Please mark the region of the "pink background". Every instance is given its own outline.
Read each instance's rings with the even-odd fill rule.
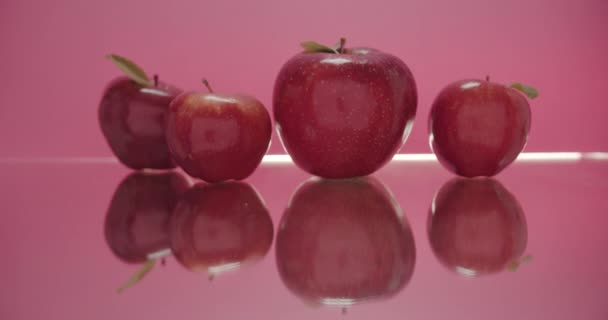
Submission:
[[[419,87],[419,110],[413,133],[401,152],[429,152],[426,136],[426,120],[431,102],[440,89],[451,81],[471,77],[483,78],[487,73],[497,82],[519,81],[532,84],[539,88],[542,97],[533,102],[533,127],[527,151],[608,151],[606,121],[608,113],[604,97],[608,81],[608,19],[608,2],[604,0],[528,0],[498,1],[476,0],[451,1],[425,0],[330,1],[324,0],[291,1],[279,0],[245,1],[224,0],[206,1],[197,0],[185,1],[116,0],[96,1],[67,0],[37,1],[1,0],[0,5],[0,146],[0,157],[61,156],[111,156],[98,128],[96,111],[103,86],[119,73],[103,56],[108,53],[122,54],[135,60],[150,73],[158,73],[162,79],[186,89],[200,88],[200,78],[208,77],[218,92],[246,92],[257,96],[270,109],[274,78],[282,64],[299,50],[298,42],[311,39],[330,44],[345,35],[349,44],[370,46],[392,53],[403,59],[413,71]],[[275,136],[271,153],[283,152]]]
[[[297,51],[300,40],[315,40],[329,44],[346,35],[349,44],[375,47],[401,57],[412,69],[419,87],[419,109],[414,131],[401,152],[430,152],[426,136],[426,120],[433,97],[449,82],[463,78],[490,76],[498,82],[527,82],[539,88],[541,97],[533,102],[533,125],[527,151],[608,151],[608,106],[605,101],[608,82],[608,0],[374,0],[299,0],[196,0],[178,1],[126,0],[87,1],[79,0],[0,0],[0,158],[15,157],[111,156],[97,124],[97,107],[104,85],[120,73],[102,56],[114,52],[134,59],[150,73],[185,89],[201,89],[200,78],[207,77],[218,92],[246,92],[257,96],[270,110],[273,81],[282,64]],[[4,247],[0,274],[0,319],[247,319],[346,319],[336,309],[309,309],[286,289],[277,274],[273,247],[262,261],[209,284],[205,276],[185,271],[173,260],[120,297],[113,290],[137,268],[117,261],[103,240],[103,219],[116,185],[131,171],[115,163],[0,163],[0,242]],[[608,271],[607,245],[608,203],[604,200],[608,184],[607,163],[584,160],[575,162],[518,162],[497,178],[517,197],[525,211],[529,234],[527,250],[535,259],[514,273],[506,272],[480,279],[464,279],[442,267],[432,253],[426,234],[428,212],[434,193],[452,176],[435,162],[392,162],[374,175],[392,191],[412,227],[417,247],[417,263],[411,283],[395,298],[381,303],[356,306],[348,314],[349,319],[607,319]],[[296,187],[310,176],[289,164],[276,165],[265,163],[248,180],[265,199],[276,229],[283,211]],[[271,153],[283,153],[275,135]]]

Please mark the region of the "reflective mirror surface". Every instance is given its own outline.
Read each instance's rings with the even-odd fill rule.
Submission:
[[[608,313],[604,298],[608,295],[608,234],[605,230],[608,223],[608,162],[601,159],[565,158],[560,161],[519,161],[493,179],[462,179],[453,177],[435,161],[407,158],[395,160],[369,178],[344,180],[324,180],[312,177],[290,163],[268,159],[246,182],[212,185],[196,182],[179,172],[153,171],[134,173],[113,161],[3,161],[0,165],[3,222],[0,226],[0,239],[3,245],[3,261],[0,274],[0,319],[345,319],[466,319],[607,319]],[[130,285],[118,294],[117,289],[126,284]]]

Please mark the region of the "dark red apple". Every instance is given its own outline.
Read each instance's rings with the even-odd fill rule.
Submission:
[[[510,266],[517,264],[526,247],[527,241],[527,230],[524,212],[515,197],[499,182],[490,178],[481,178],[471,179],[455,178],[444,184],[435,196],[430,212],[428,226],[429,237],[431,246],[436,256],[447,268],[466,276],[475,276],[499,272]]]
[[[181,91],[177,88],[159,81],[156,76],[153,80],[149,80],[143,71],[129,61],[121,57],[113,55],[109,57],[127,73],[130,77],[120,77],[112,81],[105,90],[98,109],[98,116],[101,129],[112,151],[123,164],[133,169],[151,168],[156,169],[166,169],[175,167],[170,155],[166,142],[164,132],[165,117],[170,103]]]
[[[267,209],[263,201],[254,188],[247,184],[238,182],[228,182],[219,184],[205,184],[201,183],[193,187],[183,195],[174,211],[171,221],[171,246],[175,257],[186,268],[193,271],[204,271],[213,277],[223,272],[238,269],[244,265],[252,263],[264,257],[272,244],[273,234],[273,225]]]
[[[331,305],[344,307],[361,302],[391,297],[401,291],[411,278],[415,264],[415,245],[411,230],[397,203],[384,186],[373,178],[364,178],[344,180],[322,180],[314,178],[300,186],[292,197],[281,221],[276,240],[276,256],[279,274],[287,288],[309,305]]]
[[[310,42],[303,43],[306,51],[296,55],[283,66],[278,75],[274,86],[273,109],[277,131],[285,149],[300,168],[312,174],[328,178],[347,178],[368,175],[377,170],[390,160],[406,139],[411,129],[417,108],[417,95],[415,81],[408,67],[398,57],[370,48],[345,48],[343,38],[337,50]]]
[[[178,200],[179,195],[187,189],[189,184],[183,176],[175,172],[159,173],[151,173],[137,172],[129,175],[120,183],[115,192],[106,215],[104,229],[105,239],[112,252],[120,259],[129,263],[140,263],[146,261],[150,255],[170,247],[169,243],[168,226],[170,216]]]
[[[441,163],[449,170],[456,174],[467,177],[486,176],[494,176],[515,160],[526,144],[530,128],[531,116],[530,108],[527,100],[520,90],[533,99],[538,95],[535,89],[517,83],[510,86],[491,82],[487,80],[465,80],[454,82],[443,89],[433,103],[429,119],[429,131],[431,148]]]
[[[232,95],[215,94],[205,80],[204,82],[210,93],[187,92],[180,95],[171,103],[167,127],[166,136],[169,147],[174,159],[180,167],[190,175],[208,182],[216,182],[228,180],[242,180],[251,175],[260,163],[269,146],[272,130],[272,126],[269,114],[263,105],[254,97],[240,94]]]

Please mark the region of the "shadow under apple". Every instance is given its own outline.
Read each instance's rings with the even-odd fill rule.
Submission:
[[[152,254],[170,248],[168,229],[170,217],[178,201],[180,194],[187,190],[189,183],[184,176],[176,172],[151,173],[147,172],[135,172],[128,175],[118,186],[114,194],[107,212],[104,225],[104,232],[106,243],[117,258],[128,263],[142,263],[148,260]]]
[[[282,217],[277,235],[276,256],[279,274],[286,287],[307,304],[313,306],[326,305],[344,308],[362,302],[389,298],[402,290],[412,277],[416,257],[414,240],[409,226],[398,205],[386,188],[375,179],[369,177],[349,180],[324,180],[313,178],[302,184],[296,191]]]
[[[490,178],[477,178],[473,179],[455,178],[445,183],[436,194],[430,209],[428,224],[428,233],[431,246],[436,257],[447,268],[467,277],[474,277],[486,274],[498,273],[508,268],[514,268],[526,259],[521,259],[527,244],[527,229],[525,217],[522,207],[514,196],[497,180]]]
[[[246,183],[240,182],[226,182],[218,184],[199,183],[184,193],[174,211],[170,225],[170,243],[175,258],[187,269],[197,272],[206,272],[211,279],[224,272],[235,270],[262,259],[267,253],[271,246],[274,234],[273,224],[268,211],[262,199],[253,187]]]

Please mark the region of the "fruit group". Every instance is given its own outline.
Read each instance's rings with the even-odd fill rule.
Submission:
[[[118,258],[129,263],[138,263],[146,261],[150,254],[169,248],[168,224],[170,216],[176,204],[181,193],[188,189],[188,182],[183,176],[175,172],[161,173],[151,173],[135,172],[125,178],[116,189],[105,218],[104,231],[106,241],[109,247]]]
[[[456,174],[467,177],[486,176],[494,176],[514,161],[525,146],[530,128],[531,116],[530,108],[527,100],[518,89],[522,90],[532,98],[537,95],[536,91],[532,88],[517,84],[509,86],[491,82],[487,80],[464,80],[455,82],[449,85],[440,92],[432,106],[429,119],[429,131],[431,148],[441,163],[449,170]]]
[[[213,93],[206,81],[210,93],[189,92],[181,94],[171,103],[167,125],[166,138],[173,158],[182,169],[192,176],[210,182],[216,182],[234,179],[239,180],[246,178],[257,168],[269,146],[272,129],[270,117],[263,104],[253,97],[246,95],[222,95]]]
[[[299,167],[312,174],[329,178],[345,178],[363,176],[373,173],[391,159],[406,139],[412,126],[417,106],[417,95],[415,81],[408,67],[398,58],[374,49],[362,48],[344,48],[343,40],[339,48],[334,49],[311,43],[303,43],[307,50],[294,56],[282,68],[276,79],[273,98],[273,111],[278,133],[285,148]]]
[[[445,183],[435,196],[429,215],[428,233],[431,246],[437,258],[448,268],[466,276],[475,276],[499,272],[513,264],[517,264],[526,247],[527,241],[527,230],[524,212],[515,197],[499,182],[490,178],[467,179],[456,178]]]
[[[165,129],[165,118],[169,105],[173,98],[179,94],[180,90],[172,86],[159,81],[156,76],[153,81],[147,78],[127,77],[119,77],[111,82],[104,91],[98,110],[99,123],[103,134],[112,151],[123,164],[133,169],[151,168],[156,169],[166,169],[175,167],[170,155],[166,142],[164,133]],[[110,56],[117,59],[124,59],[117,56]]]
[[[228,182],[219,184],[197,184],[183,195],[175,209],[171,222],[171,247],[176,258],[183,266],[192,271],[204,271],[213,277],[223,272],[238,269],[244,265],[258,260],[264,257],[272,244],[273,234],[273,225],[267,209],[257,192],[248,184],[237,182]]]
[[[288,289],[308,304],[317,305],[335,305],[343,307],[365,301],[391,297],[403,289],[413,274],[416,254],[414,241],[411,231],[396,202],[385,188],[377,181],[371,178],[343,180],[320,180],[313,178],[299,187],[293,196],[281,220],[276,242],[276,256],[279,274]]]

